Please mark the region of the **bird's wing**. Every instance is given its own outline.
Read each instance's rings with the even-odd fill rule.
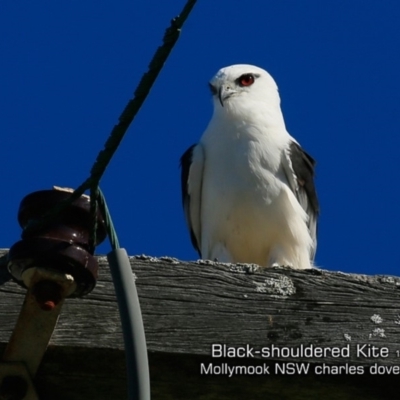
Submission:
[[[181,180],[182,200],[186,221],[190,232],[192,244],[201,257],[201,245],[200,241],[201,235],[201,224],[200,220],[202,184],[204,160],[204,152],[201,144],[193,145],[182,155],[180,160],[181,168]]]
[[[319,205],[314,182],[314,174],[315,160],[303,150],[297,142],[291,141],[290,145],[286,149],[283,156],[282,164],[291,189],[302,207],[306,212],[308,216],[308,228],[314,244],[310,255],[310,259],[313,260],[315,255],[317,240],[317,221],[319,213]]]

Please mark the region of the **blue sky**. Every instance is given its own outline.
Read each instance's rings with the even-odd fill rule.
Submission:
[[[400,74],[400,4],[396,1],[287,0],[272,2],[251,0],[241,3],[225,0],[199,0],[183,29],[182,35],[101,182],[122,245],[131,254],[167,255],[186,260],[196,259],[197,255],[191,246],[181,207],[179,172],[179,156],[198,140],[210,119],[212,108],[207,82],[221,67],[238,63],[254,64],[268,70],[278,83],[287,129],[317,161],[317,185],[321,206],[317,264],[325,269],[359,273],[400,275],[399,238],[400,216],[398,174],[400,170]],[[0,115],[2,134],[0,216],[2,223],[0,247],[9,247],[20,238],[20,230],[16,218],[19,202],[28,193],[55,185],[76,187],[88,176],[90,168],[147,66],[171,18],[182,10],[185,0],[155,1],[62,1],[41,3],[5,0],[0,5]],[[110,248],[108,242],[97,250],[105,254]]]

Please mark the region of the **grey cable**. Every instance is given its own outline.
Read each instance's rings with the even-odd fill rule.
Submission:
[[[114,250],[107,254],[107,258],[109,263],[114,284],[117,298],[123,331],[127,365],[128,395],[128,400],[150,400],[150,384],[147,351],[145,336],[141,311],[134,278],[126,249],[120,248]]]

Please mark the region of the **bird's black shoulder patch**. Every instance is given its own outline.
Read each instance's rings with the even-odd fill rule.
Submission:
[[[190,168],[191,162],[192,164],[193,151],[196,145],[197,144],[194,144],[188,148],[183,154],[180,159],[181,175],[181,182],[182,202],[184,203],[188,195],[188,190],[187,186],[188,182]]]
[[[311,206],[315,214],[319,214],[319,204],[315,186],[314,182],[315,172],[315,160],[307,153],[296,143],[292,142],[290,146],[290,157],[292,165],[293,170],[296,176],[299,186],[303,187],[306,193],[309,200]]]
[[[186,217],[190,225],[190,210],[189,212],[190,204],[190,196],[188,190],[188,182],[191,164],[192,164],[193,154],[194,149],[196,146],[196,144],[192,144],[183,154],[180,159],[181,175],[181,182],[182,202],[186,215]],[[190,226],[190,235],[191,241],[193,246],[201,257],[200,249],[192,227]]]

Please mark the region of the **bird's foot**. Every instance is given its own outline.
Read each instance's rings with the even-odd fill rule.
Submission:
[[[274,263],[270,266],[274,268],[276,267],[283,268],[293,268],[293,265],[288,264],[284,264]]]

